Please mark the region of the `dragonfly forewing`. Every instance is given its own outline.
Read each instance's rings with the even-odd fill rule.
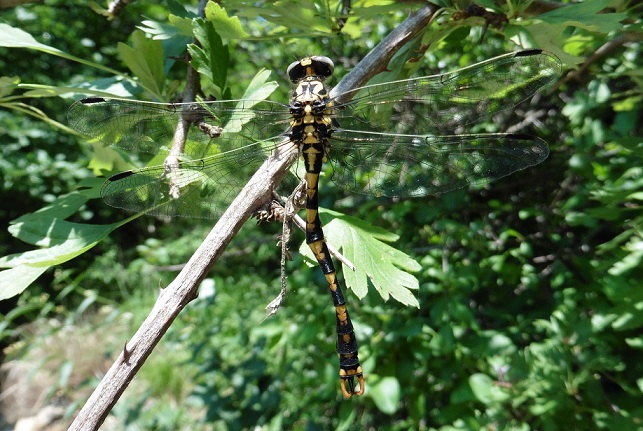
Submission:
[[[287,127],[290,117],[287,105],[268,101],[240,100],[166,104],[122,99],[101,98],[97,97],[77,101],[69,108],[68,119],[74,129],[107,143],[132,152],[152,154],[162,153],[167,155],[172,148],[175,131],[182,118],[195,127],[189,128],[184,146],[179,152],[188,160],[198,159],[253,143],[283,133]]]
[[[538,50],[529,50],[504,55],[449,73],[368,86],[352,91],[356,94],[353,101],[337,106],[334,116],[342,127],[349,129],[364,129],[382,132],[387,131],[399,134],[419,134],[431,132],[438,134],[468,133],[460,127],[469,125],[498,112],[511,109],[527,99],[540,89],[554,82],[560,76],[561,66],[560,60],[552,54]]]

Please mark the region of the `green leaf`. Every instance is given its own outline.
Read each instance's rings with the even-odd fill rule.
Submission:
[[[581,63],[585,60],[577,48],[576,50],[571,46],[565,46],[560,42],[565,40],[565,44],[574,43],[569,36],[569,27],[580,23],[577,22],[571,23],[565,19],[553,18],[547,19],[548,14],[545,14],[536,16],[532,19],[521,21],[514,21],[506,27],[504,31],[505,37],[512,40],[518,45],[525,48],[539,48],[544,49],[553,53],[566,65],[573,65]],[[564,12],[576,6],[565,6],[558,9],[560,13],[567,14],[570,12]],[[566,17],[573,17],[573,13],[571,13]]]
[[[208,77],[213,84],[217,86],[221,97],[225,90],[229,65],[229,52],[228,48],[224,46],[221,38],[212,23],[198,19],[193,21],[193,33],[202,46],[192,44],[188,45],[188,50],[192,58],[191,64],[199,73]]]
[[[132,34],[133,48],[123,43],[118,43],[118,50],[122,59],[126,65],[139,80],[138,83],[157,98],[159,100],[164,100],[163,95],[163,90],[165,77],[163,65],[163,48],[161,42],[157,40],[148,39],[143,32],[137,31]]]
[[[28,237],[32,240],[39,237],[38,244],[50,244],[45,248],[10,255],[0,258],[0,267],[9,267],[15,270],[2,271],[3,276],[1,285],[11,285],[9,292],[15,294],[20,293],[46,269],[51,266],[63,263],[81,254],[90,249],[111,232],[139,215],[137,215],[117,223],[106,225],[93,225],[73,223],[57,219],[51,219],[49,225],[43,220],[37,223],[27,225],[21,224],[11,227],[16,237]]]
[[[168,23],[151,20],[144,20],[140,23],[144,24],[136,27],[143,31],[143,32],[152,36],[156,40],[166,40],[174,38],[178,36],[192,36],[192,19],[178,16],[170,14],[168,17]]]
[[[47,245],[38,243],[42,237],[39,235],[37,239],[24,235],[20,234],[20,229],[15,227],[25,225],[30,226],[39,224],[41,221],[46,220],[45,224],[49,224],[49,221],[55,219],[64,219],[77,212],[80,207],[85,204],[90,197],[84,192],[75,191],[59,197],[51,204],[42,208],[35,212],[24,215],[12,221],[9,231],[13,236],[33,245]]]
[[[244,8],[243,12],[244,16],[253,19],[261,18],[284,28],[278,28],[272,33],[277,35],[282,34],[292,37],[293,30],[298,30],[305,33],[297,33],[297,37],[302,37],[332,33],[332,21],[331,17],[327,15],[326,10],[320,10],[318,2],[307,0],[303,0],[294,5],[292,2],[276,2],[271,5],[269,13],[266,13],[266,7],[254,7],[248,6]]]
[[[47,266],[41,267],[20,266],[1,271],[0,272],[0,300],[8,299],[21,293],[34,281],[47,270]]]
[[[177,36],[181,34],[180,30],[173,26],[163,22],[159,22],[150,20],[143,20],[137,28],[146,34],[150,35],[155,40],[167,40]]]
[[[633,304],[627,304],[614,310],[619,316],[612,325],[613,328],[618,331],[630,331],[635,329],[638,330],[643,326],[643,301]]]
[[[247,88],[242,98],[237,105],[237,109],[249,108],[253,107],[256,103],[248,103],[248,101],[255,102],[259,102],[267,98],[279,85],[273,81],[265,83],[270,75],[270,71],[260,70],[255,76]],[[224,128],[224,133],[235,133],[242,130],[242,126],[255,117],[253,111],[248,111],[241,115],[233,115]]]
[[[229,17],[224,8],[223,8],[217,3],[210,1],[206,6],[205,10],[206,20],[214,25],[214,27],[219,35],[224,38],[233,40],[247,38],[249,36],[244,30],[238,17]]]
[[[74,94],[93,95],[108,97],[133,98],[143,90],[133,82],[125,79],[121,76],[112,77],[97,79],[82,84],[77,87],[53,86],[37,84],[19,84],[17,88],[24,89],[32,89],[22,94],[27,97],[50,97],[59,96],[68,97]],[[70,128],[70,133],[73,132]]]
[[[4,23],[0,23],[0,46],[10,48],[22,48],[33,49],[64,58],[118,75],[120,75],[119,72],[96,63],[70,55],[58,49],[41,43],[37,41],[28,33],[20,29],[12,27]]]
[[[455,388],[451,394],[450,398],[450,402],[454,404],[459,404],[472,402],[476,400],[471,389],[470,385],[465,383],[461,383]]]
[[[639,337],[630,338],[626,338],[625,341],[627,345],[633,348],[639,349],[643,349],[643,337],[639,335]]]
[[[2,38],[0,40],[0,46],[12,48],[27,48],[39,50],[50,54],[59,55],[65,54],[62,51],[39,42],[28,33],[20,29],[12,27],[4,23],[0,23],[0,34],[2,34]]]
[[[50,266],[63,263],[85,252],[94,246],[112,231],[129,220],[109,225],[86,225],[67,222],[63,220],[52,219],[49,232],[42,232],[30,231],[28,237],[41,236],[41,242],[55,244],[45,248],[11,255],[0,258],[0,267],[10,267],[11,269],[1,272],[0,285],[0,298],[6,298],[19,294],[25,289]],[[28,227],[35,228],[45,228],[45,223]]]
[[[88,165],[89,168],[98,176],[102,175],[106,172],[116,171],[115,170],[121,171],[130,170],[132,166],[124,160],[120,153],[111,147],[105,147],[101,142],[91,142],[93,149],[93,156]]]
[[[380,411],[387,414],[392,414],[396,412],[401,398],[401,390],[399,382],[395,377],[385,377],[378,379],[372,378],[373,382],[369,385],[369,394]]]
[[[599,13],[611,4],[613,0],[591,0],[561,7],[540,15],[536,18],[545,23],[554,25],[578,27],[593,32],[610,33],[608,32],[622,30],[623,25],[620,23],[627,18],[627,15],[622,13]]]
[[[555,411],[558,404],[558,400],[552,399],[536,398],[534,405],[530,406],[529,410],[531,414],[539,416],[543,415],[543,416],[551,412],[551,411]]]
[[[134,216],[114,224],[102,225],[81,224],[69,222],[63,219],[74,213],[91,198],[97,198],[100,180],[95,179],[86,183],[89,187],[93,183],[94,187],[84,190],[70,193],[59,198],[52,204],[36,212],[25,215],[13,221],[8,230],[13,236],[26,242],[43,248],[22,253],[11,254],[0,258],[0,267],[11,268],[1,272],[2,276],[0,280],[0,297],[7,298],[20,293],[49,267],[65,262],[87,251],[108,235],[110,232],[138,216]]]
[[[633,236],[623,248],[624,250],[629,252],[629,254],[625,255],[621,260],[617,262],[608,270],[609,274],[617,276],[621,276],[633,270],[635,270],[641,267],[643,260],[643,239],[639,236]]]
[[[367,295],[369,279],[384,300],[388,300],[390,296],[405,305],[412,305],[419,308],[419,302],[411,291],[420,289],[417,278],[409,273],[421,269],[419,264],[408,255],[386,244],[382,241],[391,242],[397,240],[398,236],[376,227],[370,225],[358,219],[325,209],[320,209],[320,214],[328,242],[337,248],[355,267],[355,272],[345,268],[343,275],[346,283],[360,299]],[[306,244],[302,244],[299,251],[313,262],[317,262]]]
[[[487,375],[481,373],[477,373],[469,376],[469,384],[476,398],[485,405],[490,405],[506,401],[510,398],[509,394],[493,382],[493,380]]]
[[[242,99],[246,100],[259,101],[264,100],[270,96],[279,85],[276,81],[265,82],[270,76],[271,72],[262,68],[253,78],[243,95]],[[244,106],[248,106],[247,102]],[[254,106],[253,104],[248,107]]]
[[[47,247],[42,249],[6,256],[0,259],[0,267],[23,265],[39,266],[60,264],[82,253],[92,247],[122,223],[117,223],[106,225],[98,225],[75,223],[53,218],[48,224],[45,220],[37,224],[19,224],[11,226],[10,230],[13,235],[20,238],[28,237],[30,241],[38,242],[34,245]]]
[[[18,86],[20,82],[20,78],[17,76],[10,77],[8,76],[2,76],[0,79],[0,99],[1,99],[12,93]]]

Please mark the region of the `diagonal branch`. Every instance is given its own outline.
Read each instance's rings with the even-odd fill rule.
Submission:
[[[615,50],[620,48],[622,45],[633,42],[637,42],[643,40],[643,36],[640,32],[628,31],[620,34],[613,39],[607,42],[600,47],[590,56],[583,63],[577,70],[569,72],[564,78],[559,80],[553,87],[549,89],[550,93],[554,92],[562,85],[569,81],[576,80],[581,80],[581,78],[586,78],[590,75],[586,72],[592,64],[605,58]]]
[[[295,146],[287,148],[283,153],[270,156],[222,216],[207,237],[172,283],[162,290],[149,315],[118,357],[68,429],[76,431],[96,430],[103,423],[109,412],[183,307],[197,296],[198,286],[223,253],[226,247],[255,209],[270,197],[271,189],[281,181],[297,154]],[[390,59],[396,51],[425,28],[437,7],[429,4],[412,15],[388,36],[370,53],[335,88],[335,94],[351,90],[363,84],[376,74],[385,69]]]
[[[412,14],[399,26],[395,29],[363,58],[353,70],[343,77],[341,81],[331,90],[330,96],[343,95],[366,84],[372,77],[386,70],[390,60],[394,55],[402,46],[422,32],[428,25],[433,15],[439,8],[429,2],[428,4],[416,12]],[[338,102],[347,102],[348,100],[339,99]]]

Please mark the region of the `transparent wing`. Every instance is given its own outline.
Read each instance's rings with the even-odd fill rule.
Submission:
[[[472,134],[467,126],[500,111],[512,108],[555,80],[560,75],[561,63],[554,55],[536,49],[505,55],[450,73],[364,87],[354,91],[356,95],[353,101],[335,106],[333,115],[338,127],[332,134],[329,158],[333,166],[332,180],[341,187],[356,192],[389,196],[420,196],[445,192],[465,186],[493,180],[541,162],[548,154],[547,144],[538,138],[517,134]]]
[[[181,216],[185,217],[213,219],[219,218],[250,179],[260,168],[265,160],[265,148],[275,148],[276,141],[262,141],[202,159],[182,162],[175,167],[155,166],[116,174],[107,180],[101,190],[101,195],[108,205],[136,212],[144,212],[148,214],[166,217]],[[287,140],[278,145],[294,145]],[[264,184],[256,184],[257,187],[269,187]]]
[[[180,158],[167,166],[161,165],[119,173],[107,179],[100,194],[108,205],[132,211],[170,217],[179,216],[198,218],[218,218],[277,145],[294,145],[282,137],[289,126],[290,114],[286,105],[265,101],[238,100],[184,104],[162,104],[119,99],[90,98],[75,102],[69,109],[68,118],[71,125],[78,131],[131,151],[149,153],[170,153],[174,134],[182,114],[192,124],[188,130],[186,143]]]
[[[154,154],[170,152],[174,134],[182,115],[192,124],[189,130],[184,149],[180,152],[188,159],[202,158],[219,151],[214,143],[224,145],[229,148],[237,148],[286,132],[290,118],[288,106],[270,101],[236,100],[169,104],[146,102],[123,99],[99,98],[90,98],[77,101],[68,109],[68,121],[74,129],[109,144],[134,152]]]
[[[347,129],[422,135],[432,133],[445,135],[467,132],[463,127],[501,111],[510,109],[532,96],[538,90],[554,82],[560,75],[562,66],[559,59],[552,54],[539,50],[529,50],[504,55],[449,73],[367,86],[349,92],[355,95],[352,101],[335,106],[333,115],[342,127]],[[339,95],[342,100],[349,96]]]
[[[469,185],[485,183],[504,177],[514,172],[542,162],[549,153],[547,144],[539,138],[517,134],[486,134],[439,136],[425,136],[391,135],[342,130],[336,134],[342,138],[333,139],[331,149],[332,181],[347,190],[379,196],[423,196],[442,193]]]

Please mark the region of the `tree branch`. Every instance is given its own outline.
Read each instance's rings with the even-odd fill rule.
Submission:
[[[349,92],[364,85],[373,77],[381,72],[385,71],[389,62],[393,56],[401,47],[420,33],[429,23],[432,16],[438,9],[438,7],[430,3],[411,15],[375,47],[360,61],[356,67],[343,77],[343,78],[330,92],[330,97],[343,96],[336,101],[341,102],[346,102],[353,96]]]
[[[69,430],[79,431],[96,430],[103,422],[112,408],[178,314],[188,302],[196,298],[199,285],[224,251],[226,247],[255,209],[270,197],[271,189],[280,182],[297,155],[297,149],[293,146],[287,148],[283,153],[272,155],[260,168],[222,216],[173,282],[161,292],[151,312],[101,381],[73,422]],[[346,92],[366,83],[371,77],[385,69],[390,59],[396,51],[425,28],[437,7],[429,4],[416,12],[391,33],[358,64],[334,89],[335,94]]]
[[[639,31],[639,33],[632,31],[630,32],[624,32],[620,34],[613,39],[607,42],[600,47],[590,56],[583,63],[577,70],[571,71],[562,79],[558,80],[555,86],[549,89],[549,93],[554,92],[562,85],[571,80],[579,80],[584,77],[590,76],[586,72],[592,64],[604,58],[623,45],[632,42],[637,42],[643,40],[643,36]]]

